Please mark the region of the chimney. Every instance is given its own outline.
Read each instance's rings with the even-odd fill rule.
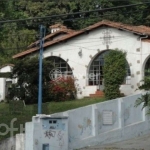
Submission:
[[[49,26],[49,27],[51,31],[51,33],[57,32],[58,31],[62,29],[67,29],[67,27],[61,24],[54,24],[56,25]]]

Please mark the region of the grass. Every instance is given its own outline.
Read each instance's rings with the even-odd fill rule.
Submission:
[[[13,127],[18,129],[18,131],[15,131],[14,134],[15,135],[16,133],[20,133],[20,125],[25,125],[25,122],[30,122],[33,116],[37,114],[37,104],[31,105],[26,105],[23,109],[22,111],[16,111],[18,106],[18,110],[20,106],[14,105],[15,109],[12,110],[14,111],[10,110],[10,104],[8,103],[3,103],[5,102],[1,103],[0,104],[0,124],[6,124],[5,128],[4,126],[1,126],[0,128],[0,141],[11,136],[9,131],[7,134],[3,135],[1,133],[5,133],[6,132],[6,128],[9,128],[11,123],[12,119],[16,118],[17,120],[12,124],[15,126]],[[61,112],[77,108],[101,102],[105,100],[104,98],[85,98],[87,99],[74,100],[70,101],[58,102],[51,102],[43,104],[43,114],[51,114],[59,112]]]

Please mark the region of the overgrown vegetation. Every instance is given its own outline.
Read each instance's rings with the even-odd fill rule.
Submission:
[[[13,109],[12,107],[15,105],[17,105],[19,108],[20,106],[21,105],[22,108],[22,101],[19,101],[20,104],[17,104],[18,102],[13,101],[12,103],[14,104],[10,105],[8,104],[10,103],[0,103],[0,122],[1,122],[9,127],[10,127],[10,123],[12,119],[16,118],[17,119],[14,123],[14,128],[16,128],[19,130],[14,133],[15,134],[20,132],[20,125],[22,124],[24,126],[26,122],[32,121],[31,120],[32,116],[37,114],[37,104],[30,105],[26,105],[22,110],[20,108]],[[77,108],[85,106],[92,104],[101,102],[105,100],[104,98],[91,99],[93,98],[89,99],[84,99],[72,101],[71,101],[56,102],[44,103],[42,108],[43,112],[43,114],[51,114],[59,112],[67,111],[68,110]],[[10,137],[10,133],[9,133],[5,135],[0,135],[0,141],[6,138]],[[0,130],[1,133],[5,133],[6,129],[5,127],[1,127]]]
[[[39,62],[38,57],[34,57],[30,58],[26,58],[19,60],[16,61],[13,70],[12,74],[12,78],[18,78],[18,80],[17,84],[13,85],[11,91],[10,89],[10,94],[8,98],[11,99],[16,96],[22,100],[24,100],[26,104],[37,103],[38,87],[38,78],[39,66]],[[54,68],[51,61],[47,59],[43,59],[43,69],[42,76],[43,74],[42,82],[43,102],[47,102],[50,101],[49,85],[50,79],[49,75],[50,71]]]
[[[18,82],[16,84],[12,84],[12,88],[10,89],[10,93],[7,98],[10,100],[14,99],[14,97],[18,97],[19,99],[24,100],[26,104],[30,104],[37,103],[38,99],[37,100],[38,94],[38,89],[39,65],[39,61],[37,57],[34,57],[30,58],[29,57],[16,61],[13,70],[12,74],[12,78],[17,78]],[[43,97],[42,95],[43,102],[58,101],[72,100],[76,98],[76,89],[73,78],[68,76],[65,76],[57,79],[51,80],[50,74],[52,70],[54,70],[57,68],[54,68],[53,63],[50,59],[43,59],[42,80],[42,89]]]
[[[39,26],[42,22],[47,28],[47,33],[49,33],[49,26],[55,23],[61,22],[69,28],[77,30],[77,29],[81,29],[104,19],[125,23],[137,25],[150,25],[150,4],[145,4],[141,5],[124,8],[111,10],[112,11],[96,12],[83,14],[69,15],[65,17],[59,18],[61,17],[56,17],[52,19],[40,20],[42,19],[23,21],[25,22],[8,23],[0,24],[0,65],[7,63],[13,63],[12,55],[22,51],[26,50],[28,45],[36,40],[38,36],[39,30]],[[107,0],[74,0],[76,1],[70,0],[38,0],[0,0],[0,21],[6,20],[23,19],[35,17],[39,17],[70,13],[77,12],[92,10],[97,9],[102,9],[120,6],[125,5],[136,4],[144,1],[140,0],[121,1]]]
[[[50,95],[51,99],[56,100],[54,101],[59,101],[72,100],[76,98],[76,94],[75,79],[74,81],[73,77],[65,76],[60,78],[59,79],[59,80],[50,81]]]
[[[119,89],[121,84],[123,83],[126,73],[126,53],[122,53],[124,52],[117,50],[119,49],[117,49],[110,51],[106,56],[105,54],[104,61],[104,82],[105,90],[104,88],[105,96],[108,99],[114,99],[121,96],[120,91]]]

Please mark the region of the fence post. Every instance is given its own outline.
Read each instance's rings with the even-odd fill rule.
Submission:
[[[119,98],[118,101],[118,116],[119,124],[119,128],[123,128],[124,126],[124,103],[122,98]]]
[[[92,135],[94,136],[98,135],[98,110],[96,105],[92,105]]]

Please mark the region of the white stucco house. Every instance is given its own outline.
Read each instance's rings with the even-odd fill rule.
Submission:
[[[8,78],[0,77],[0,101],[5,100],[6,97],[8,93],[8,89],[10,88],[12,84],[16,82],[16,80]],[[12,70],[14,66],[13,64],[7,64],[0,67],[0,73],[7,73],[12,72]]]
[[[74,74],[72,75],[77,78],[76,84],[78,91],[78,98],[89,96],[93,96],[101,93],[96,93],[97,90],[102,91],[104,88],[103,79],[103,75],[104,55],[109,51],[116,49],[116,48],[123,51],[127,53],[126,59],[127,61],[127,73],[126,78],[124,82],[120,88],[122,94],[129,95],[134,93],[140,84],[140,80],[141,81],[145,75],[145,70],[150,69],[150,27],[142,26],[133,26],[115,22],[108,21],[104,20],[90,26],[79,31],[76,31],[69,29],[63,25],[57,24],[53,26],[50,26],[51,30],[51,34],[47,35],[44,40],[45,40],[44,47],[43,58],[48,58],[52,60],[60,71],[62,73]],[[30,45],[26,51],[17,54],[13,56],[14,59],[21,58],[28,56],[31,56],[39,54],[39,47],[38,45],[39,41],[37,41]]]

